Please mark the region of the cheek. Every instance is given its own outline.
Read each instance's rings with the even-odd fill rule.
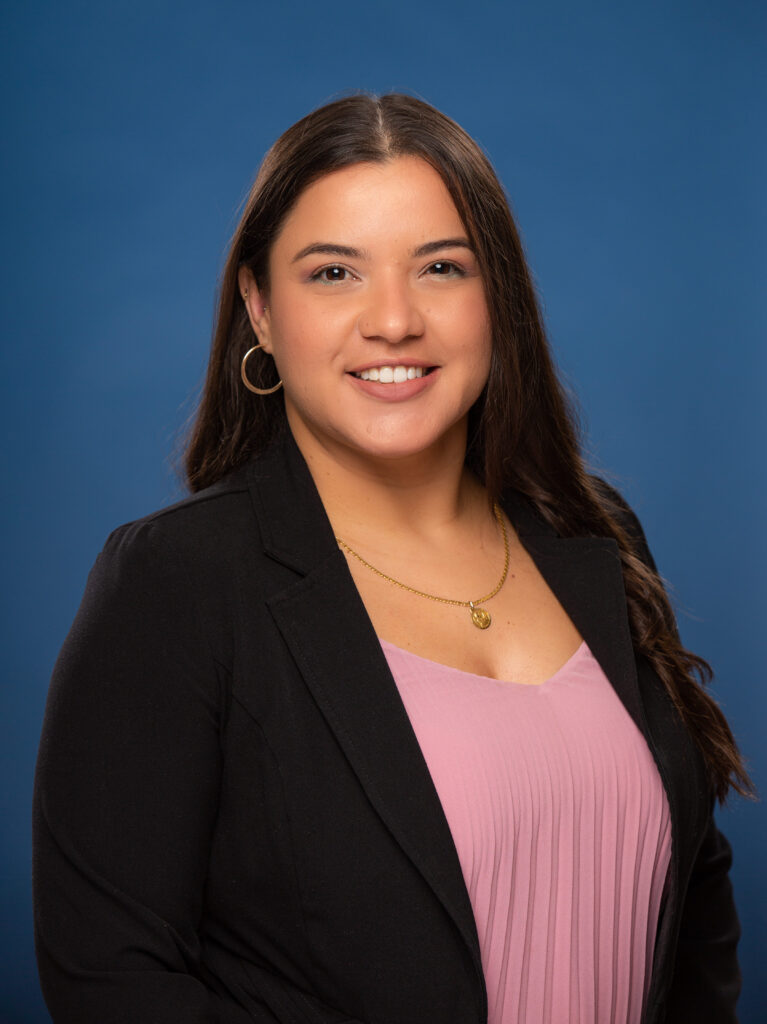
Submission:
[[[325,365],[338,352],[348,332],[348,325],[340,310],[323,308],[305,299],[288,296],[288,300],[278,307],[272,330],[272,337],[276,360],[298,370],[303,367]]]
[[[483,335],[475,351],[474,356],[476,371],[474,378],[473,397],[473,401],[479,398],[488,381],[490,374],[492,359],[492,340],[488,332]]]
[[[483,306],[476,311],[476,316],[471,318],[465,325],[467,336],[471,339],[467,349],[467,356],[475,361],[477,375],[486,380],[490,370],[492,354],[492,335],[490,321]]]
[[[477,368],[476,381],[476,396],[478,397],[484,388],[488,380],[490,373],[492,357],[492,347],[490,339],[485,339],[480,353],[477,354],[476,361]]]
[[[308,315],[299,307],[290,304],[288,316],[276,311],[271,326],[271,338],[274,358],[279,368],[286,374],[300,374],[301,367],[308,368],[320,357],[321,341],[321,333]]]
[[[486,348],[489,352],[491,333],[491,325],[489,312],[483,291],[478,288],[471,301],[465,302],[451,311],[452,319],[456,324],[460,323],[462,330],[467,338],[471,338],[478,351]]]

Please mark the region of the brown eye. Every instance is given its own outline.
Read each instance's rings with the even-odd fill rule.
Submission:
[[[450,277],[453,276],[463,276],[463,270],[451,261],[438,261],[430,265],[427,272],[434,276]]]
[[[312,280],[316,280],[325,283],[338,283],[343,282],[348,279],[350,273],[346,268],[336,265],[330,265],[322,268],[312,275]]]

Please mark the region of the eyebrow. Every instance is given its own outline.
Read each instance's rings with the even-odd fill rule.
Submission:
[[[455,237],[428,242],[413,251],[412,256],[416,258],[430,255],[443,249],[456,248],[464,248],[473,252],[473,248],[468,239],[464,237]]]
[[[301,249],[293,258],[291,262],[295,263],[309,255],[319,254],[343,257],[349,259],[370,259],[370,253],[337,243],[321,242],[315,242]],[[411,257],[416,258],[430,255],[441,250],[452,248],[464,248],[473,252],[473,248],[467,238],[462,237],[455,237],[428,242],[411,251]]]

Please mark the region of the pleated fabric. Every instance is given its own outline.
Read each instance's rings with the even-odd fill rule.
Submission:
[[[670,818],[665,793],[648,747],[585,642],[557,673],[539,686],[499,681],[435,663],[383,641],[382,646],[434,782],[454,840],[476,920],[489,1003],[489,1024],[639,1024],[649,984],[654,942],[670,857]]]

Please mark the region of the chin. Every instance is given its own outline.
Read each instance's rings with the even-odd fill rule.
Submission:
[[[448,440],[447,436],[437,437],[419,438],[411,432],[404,436],[391,437],[375,442],[368,437],[364,443],[352,446],[361,456],[387,462],[403,461],[418,458],[431,452],[435,453],[444,452]]]

